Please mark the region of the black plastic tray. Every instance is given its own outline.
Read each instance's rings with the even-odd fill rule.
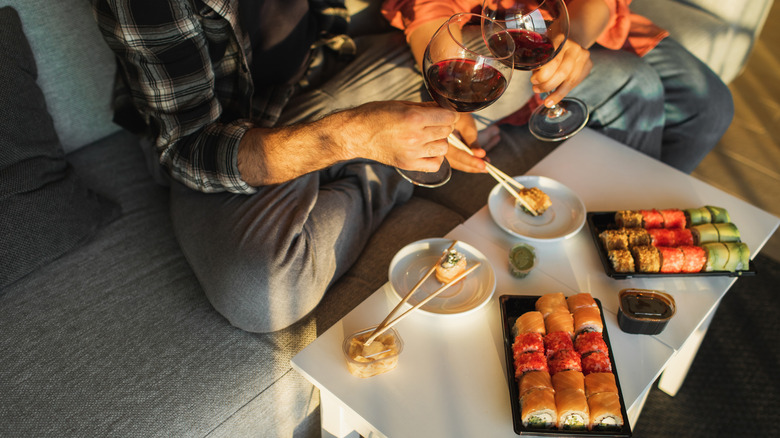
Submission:
[[[541,296],[529,296],[503,295],[499,297],[502,322],[508,385],[510,396],[514,430],[516,434],[523,435],[584,436],[613,437],[631,437],[632,433],[620,384],[617,373],[616,364],[608,334],[603,310],[600,301],[595,299],[600,311],[604,328],[602,334],[609,351],[609,356],[619,394],[621,408],[624,424],[620,430],[608,431],[568,430],[533,428],[527,428],[523,426],[519,397],[519,388],[516,380],[512,348],[513,341],[512,328],[517,318],[525,312],[534,311],[536,300]]]
[[[615,271],[608,257],[608,253],[599,237],[600,233],[605,230],[618,228],[614,221],[615,211],[609,212],[588,212],[586,216],[588,225],[591,231],[591,235],[596,246],[603,266],[607,275],[615,279],[624,279],[646,277],[652,278],[657,277],[683,277],[716,276],[738,277],[743,276],[753,276],[757,273],[752,260],[749,263],[749,269],[736,271],[718,271],[687,273],[669,273],[619,272]]]

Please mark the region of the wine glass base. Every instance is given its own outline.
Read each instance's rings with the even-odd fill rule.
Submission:
[[[403,178],[415,185],[428,188],[434,188],[439,187],[445,184],[450,180],[452,172],[451,167],[445,158],[437,172],[426,172],[405,170],[397,168],[396,169]]]
[[[557,115],[553,113],[552,109],[542,106],[536,109],[532,115],[528,124],[530,132],[538,139],[544,141],[561,141],[570,138],[581,130],[586,124],[589,117],[589,113],[585,104],[580,100],[573,98],[566,98],[557,103],[562,110]]]

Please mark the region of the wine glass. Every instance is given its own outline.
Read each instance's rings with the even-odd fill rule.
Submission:
[[[497,23],[502,25],[513,36],[515,44],[514,68],[527,71],[537,69],[555,57],[560,51],[568,37],[569,25],[568,13],[563,0],[484,0],[482,14],[493,20],[482,23],[488,30]],[[536,138],[546,141],[559,141],[569,138],[581,130],[588,121],[589,114],[586,105],[581,101],[571,97],[566,97],[552,107],[539,106],[532,114],[529,121],[529,130]]]
[[[431,96],[441,107],[459,112],[473,112],[489,106],[503,94],[511,78],[514,43],[511,37],[501,25],[497,24],[487,27],[482,26],[483,20],[491,20],[478,14],[460,13],[452,16],[435,32],[426,49],[423,59],[423,72],[424,82]],[[434,174],[423,172],[414,172],[398,169],[401,174],[415,184],[427,187],[436,187],[446,183],[451,172],[449,164],[445,157],[442,166],[447,168],[446,179],[441,178],[440,171]],[[488,47],[488,39],[494,43],[495,48]]]

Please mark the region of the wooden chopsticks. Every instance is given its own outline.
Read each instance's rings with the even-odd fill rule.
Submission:
[[[370,345],[377,337],[396,324],[411,312],[421,307],[441,293],[468,275],[481,265],[480,261],[448,282],[393,320],[390,320],[395,313],[402,307],[426,279],[434,272],[436,267],[447,255],[455,246],[458,242],[456,239],[437,261],[415,285],[400,302],[377,327],[374,331],[364,343],[364,347]]]
[[[526,188],[514,179],[488,162],[486,161],[487,170],[490,175],[534,216],[539,214],[524,198],[515,188],[522,190]],[[449,134],[448,140],[453,146],[474,156],[474,152],[458,138],[453,134]]]

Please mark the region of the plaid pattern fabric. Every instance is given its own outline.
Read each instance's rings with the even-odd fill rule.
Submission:
[[[166,167],[172,176],[189,187],[204,192],[228,192],[250,194],[257,191],[241,179],[237,166],[238,145],[245,132],[252,127],[269,127],[274,125],[293,91],[293,87],[254,87],[249,69],[251,53],[250,42],[239,33],[238,0],[91,0],[94,15],[104,38],[117,56],[120,67],[115,105],[117,123],[128,128],[140,125],[131,119],[140,115],[144,131],[153,138],[162,165]],[[345,30],[349,18],[341,0],[311,0],[312,10],[319,15],[323,40],[330,41]],[[128,104],[135,108],[128,112]]]

